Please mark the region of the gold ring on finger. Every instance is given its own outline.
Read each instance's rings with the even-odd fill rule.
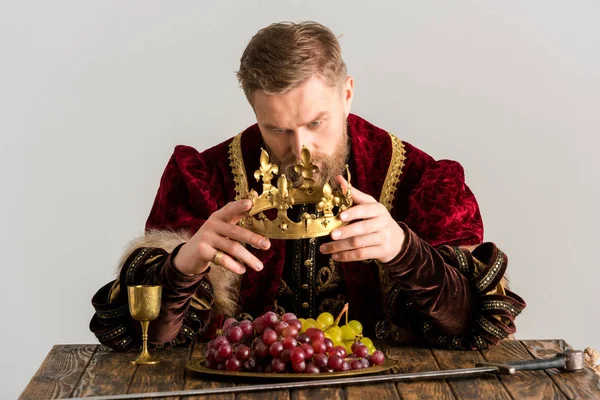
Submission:
[[[211,262],[215,265],[219,266],[223,256],[224,256],[224,253],[220,250],[216,250],[212,258],[212,260]]]

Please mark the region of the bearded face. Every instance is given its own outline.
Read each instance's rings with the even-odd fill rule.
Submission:
[[[312,177],[319,186],[323,186],[328,181],[333,187],[335,184],[334,178],[338,175],[345,175],[345,167],[348,161],[349,149],[347,126],[344,119],[341,125],[342,133],[338,141],[332,154],[328,154],[318,151],[311,152],[312,160],[313,164],[318,165],[319,171]],[[267,151],[269,152],[271,161],[275,163],[279,166],[279,175],[284,174],[292,183],[294,187],[298,187],[302,185],[303,179],[300,173],[296,172],[295,167],[300,161],[295,154],[291,153],[281,161],[272,151],[267,144]]]

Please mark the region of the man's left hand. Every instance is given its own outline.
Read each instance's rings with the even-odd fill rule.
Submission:
[[[389,262],[399,254],[403,246],[405,235],[404,231],[392,217],[384,205],[378,202],[371,196],[352,187],[351,197],[355,205],[341,213],[340,217],[343,221],[352,223],[332,231],[330,236],[334,241],[320,246],[320,251],[324,254],[331,254],[334,260],[344,262],[374,259],[382,263]],[[345,191],[347,190],[347,182],[341,175],[335,178]]]

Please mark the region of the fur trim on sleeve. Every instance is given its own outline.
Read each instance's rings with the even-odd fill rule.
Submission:
[[[208,275],[208,279],[213,288],[215,304],[221,309],[226,316],[235,316],[238,307],[239,287],[240,277],[236,274],[226,269],[211,263],[211,269]],[[180,244],[189,240],[192,235],[186,231],[181,231],[177,232],[162,230],[148,230],[145,235],[137,238],[130,242],[122,256],[119,265],[122,266],[132,252],[136,249],[141,247],[156,248],[161,248],[170,253]]]

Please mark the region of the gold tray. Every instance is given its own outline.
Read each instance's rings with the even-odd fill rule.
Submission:
[[[312,373],[267,373],[245,372],[235,372],[210,369],[202,365],[206,358],[202,357],[201,358],[188,361],[185,369],[208,375],[212,375],[225,377],[246,378],[257,378],[271,380],[309,380],[348,377],[353,376],[373,374],[388,370],[393,368],[397,365],[397,361],[387,358],[384,364],[356,370],[343,371],[337,372],[329,372],[316,374]]]

